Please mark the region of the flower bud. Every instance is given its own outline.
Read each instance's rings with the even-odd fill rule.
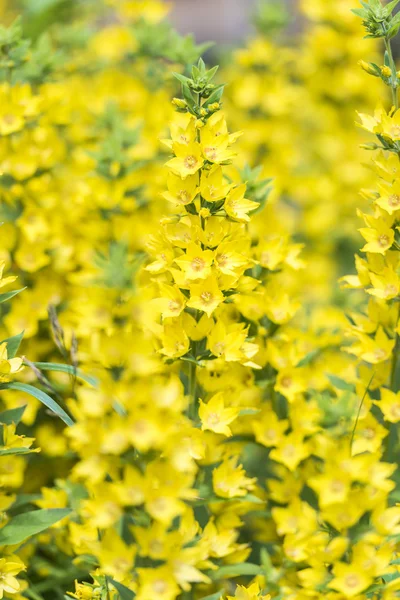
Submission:
[[[183,99],[177,98],[173,98],[172,103],[174,105],[178,108],[183,109],[187,108],[187,104],[185,100]]]
[[[210,210],[207,208],[204,207],[200,209],[199,214],[202,218],[207,218],[211,216]]]
[[[388,78],[389,77],[391,76],[392,72],[390,68],[391,67],[386,66],[382,66],[381,68],[381,72],[383,76]]]
[[[376,77],[378,76],[378,74],[376,70],[371,64],[366,62],[362,60],[361,59],[358,63],[359,66],[367,73]]]

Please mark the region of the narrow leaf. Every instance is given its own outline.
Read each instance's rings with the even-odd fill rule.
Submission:
[[[26,405],[20,407],[12,409],[7,410],[0,413],[0,423],[8,425],[13,424],[18,425],[22,418],[24,412],[26,408]]]
[[[55,509],[42,509],[23,513],[12,518],[0,531],[0,545],[15,545],[21,543],[30,537],[39,533],[45,530],[73,512],[69,509],[57,508]]]
[[[24,287],[24,288],[0,294],[0,303],[4,303],[4,302],[8,301],[15,296],[26,289],[26,287]]]
[[[263,573],[263,569],[258,565],[251,563],[237,563],[239,564],[226,565],[208,574],[214,580],[219,579],[225,577],[237,577],[245,575],[250,575],[254,576],[259,575]]]
[[[187,84],[190,80],[190,79],[184,76],[179,73],[173,72],[172,75],[183,84]]]
[[[63,372],[75,377],[95,387],[98,385],[98,380],[94,377],[85,374],[79,369],[75,369],[73,366],[65,364],[42,362],[35,362],[34,365],[39,369],[45,371]]]
[[[220,600],[224,593],[224,590],[219,590],[219,591],[211,595],[205,596],[207,597],[203,597],[199,600]]]
[[[31,453],[38,452],[38,449],[34,449],[22,447],[8,448],[2,448],[0,445],[0,456],[22,455]]]
[[[10,382],[8,383],[0,384],[0,389],[10,389],[19,391],[24,392],[36,398],[37,399],[53,412],[65,423],[69,426],[72,426],[74,423],[70,416],[47,394],[31,385],[18,382]]]
[[[127,587],[113,579],[108,580],[117,591],[119,595],[121,600],[133,600],[135,597],[135,593]]]
[[[7,345],[7,353],[8,359],[13,358],[15,357],[17,353],[24,334],[24,330],[21,333],[12,337],[4,339],[1,343],[6,343]]]
[[[385,7],[385,9],[388,13],[392,13],[393,11],[396,7],[399,4],[400,0],[392,0],[392,1],[388,3]]]
[[[341,390],[354,392],[355,391],[355,387],[353,384],[349,383],[342,379],[334,375],[327,375],[328,378],[332,385],[337,388]]]

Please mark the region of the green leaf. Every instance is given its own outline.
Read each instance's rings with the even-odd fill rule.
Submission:
[[[26,408],[26,405],[20,407],[12,409],[7,410],[0,413],[0,423],[4,424],[9,425],[13,423],[17,425],[21,420],[24,412]]]
[[[191,80],[187,77],[179,73],[175,72],[173,72],[172,75],[179,81],[184,85],[188,84]]]
[[[14,545],[19,544],[34,535],[40,533],[70,514],[72,511],[66,508],[57,508],[55,509],[44,509],[26,512],[12,518],[0,531],[0,545]]]
[[[388,67],[392,66],[391,65],[390,59],[389,55],[387,51],[385,51],[384,58],[384,65]]]
[[[327,376],[332,385],[337,388],[341,390],[354,392],[355,388],[354,384],[352,384],[334,375],[330,375],[328,374]]]
[[[206,76],[207,82],[210,82],[213,78],[217,72],[219,68],[219,65],[216,65],[208,71],[207,70]]]
[[[37,452],[37,450],[29,448],[22,447],[8,448],[2,448],[0,445],[0,456],[22,455]]]
[[[388,3],[385,7],[385,11],[386,10],[388,14],[392,13],[393,11],[396,7],[399,4],[400,0],[392,0],[392,1]]]
[[[184,98],[187,103],[188,106],[193,110],[195,106],[195,99],[192,94],[192,93],[189,88],[186,84],[182,84],[182,93]]]
[[[26,287],[20,289],[9,292],[4,293],[0,294],[0,303],[4,303],[4,302],[8,301],[15,296],[26,289]]]
[[[321,352],[321,350],[319,349],[315,349],[313,350],[312,350],[302,359],[300,361],[297,365],[297,367],[301,367],[309,365]]]
[[[13,509],[18,508],[22,506],[26,506],[28,504],[32,504],[37,500],[39,500],[43,497],[39,494],[18,494],[16,499],[12,506]]]
[[[39,369],[45,371],[50,371],[67,373],[72,376],[85,382],[94,387],[98,386],[98,380],[94,377],[84,374],[80,369],[76,369],[71,365],[55,363],[39,362],[35,362],[34,365]]]
[[[241,502],[249,502],[258,504],[262,504],[266,503],[263,500],[252,494],[248,494],[245,496],[230,498],[223,498],[213,495],[206,496],[198,500],[193,501],[194,506],[199,506],[211,504],[222,503],[231,503],[240,501]]]
[[[1,343],[6,343],[7,345],[7,355],[8,359],[13,358],[15,357],[17,353],[24,334],[24,330],[21,333],[12,337],[4,339]]]
[[[135,593],[127,587],[113,579],[108,579],[109,582],[114,586],[117,591],[119,595],[121,600],[133,600],[135,597]]]
[[[240,416],[254,415],[260,413],[261,411],[261,409],[251,408],[245,408],[240,410],[239,415]]]
[[[258,575],[263,574],[263,569],[258,565],[251,563],[244,563],[246,562],[236,564],[223,566],[216,570],[209,573],[210,579],[216,580],[222,578],[233,577],[237,577],[245,575],[249,575],[254,576]]]
[[[222,84],[216,88],[204,104],[205,108],[206,107],[216,102],[220,102],[224,91],[225,84]]]
[[[18,382],[10,382],[8,383],[0,384],[0,389],[9,389],[24,392],[36,398],[37,399],[53,412],[65,423],[69,426],[72,426],[74,423],[70,416],[47,394],[31,385]]]
[[[211,595],[205,596],[207,597],[203,597],[199,600],[220,600],[224,593],[224,591],[223,589]]]

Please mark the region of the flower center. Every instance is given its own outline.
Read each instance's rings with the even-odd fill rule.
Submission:
[[[212,160],[215,160],[217,156],[216,147],[206,147],[204,150],[204,155],[205,153],[206,157]]]
[[[200,257],[195,257],[192,261],[191,266],[193,270],[197,272],[203,270],[205,266],[205,261]]]
[[[387,235],[383,234],[379,236],[378,241],[378,242],[381,247],[383,247],[387,246],[389,242],[389,238]]]
[[[179,312],[181,305],[178,301],[174,300],[171,300],[168,305],[169,310],[173,312]]]
[[[192,155],[190,155],[186,157],[184,163],[186,167],[187,168],[189,169],[194,167],[197,163],[198,162],[196,157]]]
[[[292,383],[292,378],[288,376],[284,376],[281,381],[281,385],[285,388],[287,388],[291,387]]]
[[[182,203],[186,203],[190,201],[190,196],[187,190],[180,190],[178,194],[178,198]]]
[[[393,195],[389,196],[388,201],[389,205],[393,207],[395,206],[399,206],[400,204],[400,196],[396,194],[391,194]]]
[[[153,584],[153,588],[155,593],[160,595],[166,592],[167,588],[168,587],[166,582],[163,580],[155,580]]]
[[[208,304],[213,300],[213,296],[211,292],[206,291],[201,293],[200,297],[204,304]]]
[[[219,423],[220,421],[219,415],[216,413],[210,413],[207,420],[209,425],[215,425]]]
[[[348,587],[352,588],[356,587],[359,583],[359,578],[357,575],[353,574],[354,575],[350,575],[345,578],[345,582]]]

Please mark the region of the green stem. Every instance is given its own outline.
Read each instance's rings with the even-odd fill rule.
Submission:
[[[398,95],[398,91],[397,74],[396,65],[393,56],[392,50],[391,43],[389,38],[385,38],[384,41],[386,50],[389,58],[390,66],[392,72],[391,81],[392,101],[394,106],[397,111],[399,107]]]

